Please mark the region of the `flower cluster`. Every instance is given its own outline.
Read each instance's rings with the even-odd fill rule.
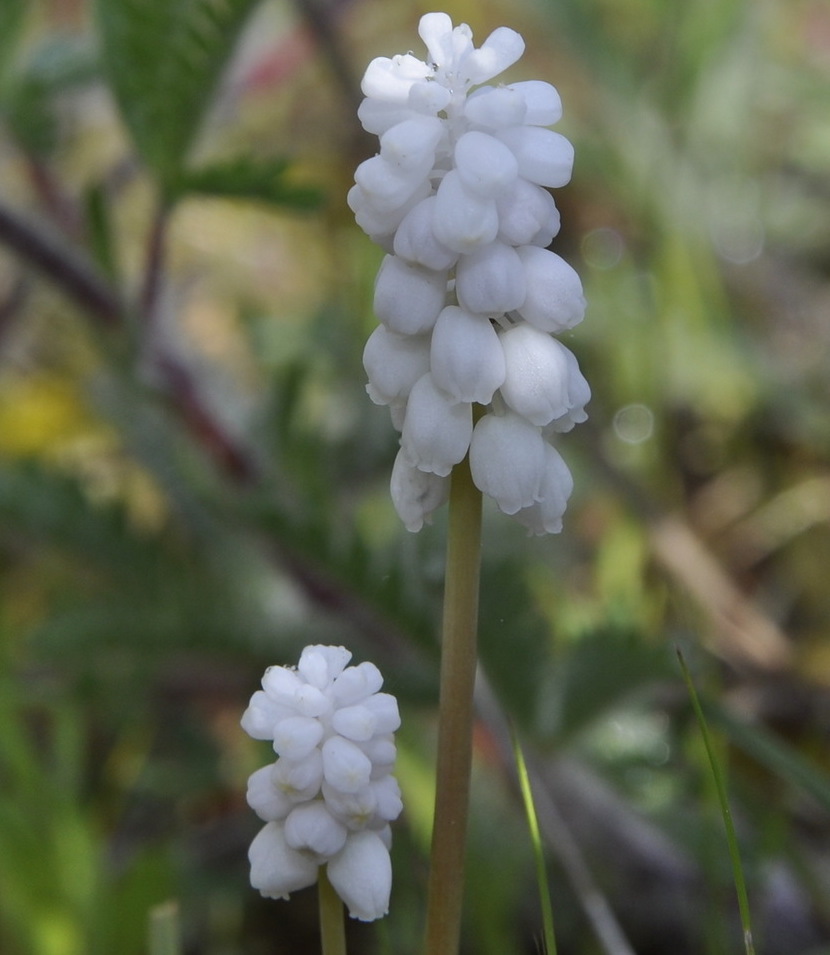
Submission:
[[[252,738],[271,741],[279,759],[251,774],[246,799],[266,824],[254,839],[249,851],[252,886],[269,898],[282,898],[317,881],[319,865],[326,864],[328,878],[355,918],[368,922],[387,914],[391,886],[390,823],[402,810],[400,791],[392,772],[396,756],[393,732],[401,725],[395,697],[379,692],[383,680],[378,668],[369,662],[347,667],[351,654],[346,648],[315,645],[303,649],[297,668],[269,667],[262,680],[263,689],[254,693],[241,721],[243,728]]]
[[[525,49],[521,36],[507,27],[497,29],[476,49],[468,25],[454,27],[446,13],[430,13],[421,18],[419,32],[429,52],[425,62],[410,54],[372,60],[364,74],[359,118],[367,131],[380,137],[380,152],[359,165],[347,200],[361,228],[387,251],[377,279],[373,308],[381,322],[366,344],[364,360],[371,400],[390,407],[393,422],[401,433],[401,446],[392,474],[392,498],[407,528],[415,532],[447,496],[450,470],[469,453],[473,480],[504,511],[538,534],[558,531],[573,481],[551,438],[583,420],[590,391],[573,354],[553,336],[580,322],[586,306],[577,272],[547,247],[559,230],[559,213],[548,189],[568,183],[574,152],[567,139],[547,127],[559,121],[562,106],[556,88],[543,81],[523,81],[504,86],[483,85],[517,61]]]

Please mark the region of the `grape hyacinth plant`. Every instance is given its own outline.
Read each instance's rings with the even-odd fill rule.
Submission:
[[[444,601],[436,790],[424,950],[427,955],[456,955],[460,939],[464,857],[472,749],[473,699],[476,665],[482,493],[535,535],[558,532],[574,482],[553,441],[585,418],[590,389],[572,352],[555,337],[583,320],[585,302],[579,275],[549,247],[560,228],[560,216],[549,189],[563,186],[570,180],[574,150],[567,139],[549,128],[561,118],[560,96],[549,82],[529,81],[493,85],[489,82],[517,62],[525,50],[522,36],[507,27],[498,28],[476,49],[468,25],[453,26],[449,15],[435,11],[420,18],[419,32],[428,52],[423,61],[411,53],[373,59],[364,74],[359,118],[365,130],[379,137],[379,153],[360,164],[347,199],[359,226],[386,251],[375,285],[374,309],[380,323],[367,341],[363,355],[370,399],[389,408],[401,441],[390,479],[395,509],[409,531],[417,531],[448,498],[450,503]]]
[[[283,898],[320,880],[322,925],[342,934],[342,919],[336,902],[332,913],[329,887],[345,902],[352,917],[369,922],[387,914],[392,877],[389,850],[391,843],[390,824],[402,811],[399,787],[393,773],[396,756],[394,733],[401,723],[395,696],[380,691],[384,678],[370,661],[348,667],[352,654],[343,647],[314,645],[303,649],[296,669],[273,665],[263,675],[262,688],[254,693],[242,717],[242,728],[254,739],[272,741],[278,760],[255,771],[249,779],[247,801],[265,823],[249,849],[252,886],[269,898]]]
[[[548,247],[559,230],[560,216],[548,188],[564,186],[570,180],[574,149],[562,135],[548,128],[562,117],[557,89],[542,80],[483,86],[521,58],[525,44],[517,32],[502,26],[475,49],[468,25],[453,26],[446,13],[430,13],[421,18],[419,32],[429,52],[425,62],[410,54],[372,60],[362,80],[364,99],[357,113],[366,131],[379,136],[380,152],[359,165],[348,200],[361,228],[387,251],[375,284],[374,309],[381,322],[365,345],[364,360],[370,399],[388,407],[402,438],[390,481],[393,503],[407,528],[415,532],[448,497],[450,472],[468,455],[474,485],[534,534],[558,532],[573,484],[569,469],[551,441],[584,419],[590,391],[572,352],[554,337],[582,320],[586,306],[578,274]]]

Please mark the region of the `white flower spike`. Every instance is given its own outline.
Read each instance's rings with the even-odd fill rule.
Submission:
[[[256,739],[272,739],[278,760],[255,771],[249,779],[247,801],[265,824],[250,846],[251,885],[268,898],[283,898],[318,881],[319,867],[325,863],[329,879],[354,918],[371,922],[387,913],[391,887],[390,824],[402,811],[400,789],[393,775],[396,753],[393,734],[401,724],[395,697],[380,691],[384,679],[372,663],[348,666],[352,654],[344,648],[315,645],[304,648],[297,668],[270,667],[263,677],[261,690],[254,693],[241,719],[242,727]]]
[[[364,98],[357,114],[366,130],[380,138],[379,154],[360,164],[347,199],[360,227],[387,252],[377,280],[374,303],[381,325],[367,343],[364,359],[371,401],[389,406],[394,426],[401,431],[401,449],[391,474],[393,505],[408,529],[417,532],[446,499],[449,473],[469,453],[475,485],[533,534],[558,533],[573,484],[568,467],[550,442],[583,420],[591,392],[572,353],[552,337],[574,327],[584,317],[585,301],[578,273],[548,247],[560,229],[560,216],[549,189],[564,186],[572,175],[573,147],[562,135],[548,128],[562,117],[562,104],[555,88],[542,80],[484,86],[522,57],[524,40],[505,26],[494,31],[478,49],[466,23],[454,27],[448,14],[435,12],[422,16],[418,32],[428,51],[424,61],[410,53],[371,61],[362,80]],[[311,739],[303,724],[295,724],[289,744],[298,748]],[[251,731],[261,733],[265,715],[251,716]]]

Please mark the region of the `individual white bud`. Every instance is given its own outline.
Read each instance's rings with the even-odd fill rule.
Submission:
[[[382,675],[376,666],[367,660],[355,666],[347,667],[336,679],[332,687],[332,695],[338,707],[349,706],[360,701],[379,690],[383,683]]]
[[[505,370],[504,355],[498,336],[489,319],[481,315],[474,315],[457,306],[448,306],[439,315],[431,338],[430,364],[433,381],[444,392],[457,402],[489,403],[495,391],[504,382]]]
[[[353,793],[368,785],[372,768],[370,759],[353,743],[339,736],[333,736],[326,740],[322,745],[323,773],[325,781],[331,786],[344,792]]]
[[[501,333],[500,338],[505,359],[506,375],[500,391],[509,407],[535,425],[543,426],[566,414],[569,408],[569,364],[565,347],[549,335],[526,323],[521,323]]]
[[[507,27],[499,27],[487,37],[480,48],[472,50],[463,62],[464,78],[471,84],[478,85],[486,82],[510,67],[521,58],[525,48],[524,40],[519,33]]]
[[[323,786],[323,794],[327,808],[346,828],[354,831],[366,828],[373,822],[381,821],[377,815],[378,798],[371,783],[354,793],[345,793],[327,784]]]
[[[424,116],[406,120],[387,130],[380,138],[380,156],[394,168],[408,174],[417,174],[419,178],[424,178],[429,172],[434,162],[436,147],[445,134],[443,125],[438,118]]]
[[[453,466],[463,459],[467,451],[472,431],[472,410],[470,404],[456,402],[437,388],[430,374],[426,374],[413,387],[408,402],[401,439],[401,446],[407,460],[418,468],[442,476],[448,476]]]
[[[563,136],[555,131],[536,126],[515,126],[497,131],[498,138],[514,153],[518,162],[518,171],[520,176],[542,186],[551,187],[560,187],[566,185],[570,180],[573,168],[574,152],[572,144]]]
[[[360,704],[340,708],[332,715],[332,728],[339,734],[349,740],[357,742],[363,742],[371,738],[375,732],[377,724],[376,718],[368,707]]]
[[[429,160],[419,168],[407,168],[388,162],[381,154],[361,162],[355,173],[355,181],[368,201],[379,210],[388,210],[397,209],[404,205],[422,184],[429,170]]]
[[[276,821],[284,819],[292,809],[295,804],[275,783],[274,773],[275,765],[270,764],[257,770],[249,777],[246,798],[248,804],[263,821]]]
[[[516,310],[524,319],[543,331],[553,333],[572,328],[583,319],[586,305],[581,282],[575,270],[560,257],[551,251],[532,246],[526,246],[517,250],[525,269],[527,285],[527,293],[524,303]]]
[[[521,96],[527,107],[526,113],[523,119],[524,124],[535,126],[550,126],[555,124],[562,118],[562,104],[558,91],[549,83],[537,80],[529,80],[510,84],[508,88]]]
[[[458,261],[459,253],[449,249],[438,241],[433,230],[433,222],[436,198],[432,195],[422,200],[409,211],[399,225],[394,237],[393,249],[395,254],[409,262],[432,270],[441,271],[450,269]]]
[[[407,530],[414,532],[420,531],[425,522],[429,522],[433,513],[449,499],[449,478],[420,470],[408,460],[402,449],[396,456],[391,475],[390,486],[392,502],[397,513]]]
[[[567,412],[551,421],[544,431],[545,438],[557,433],[564,433],[569,431],[577,424],[584,422],[588,417],[585,407],[591,399],[591,389],[580,369],[575,355],[566,347],[562,345],[568,364],[568,398],[569,406]]]
[[[389,774],[369,784],[376,798],[376,813],[379,818],[387,822],[397,819],[403,808],[400,786],[395,778]]]
[[[343,848],[347,835],[347,828],[328,811],[322,799],[301,804],[293,808],[283,824],[286,843],[292,849],[309,851],[324,859],[328,859]]]
[[[414,383],[430,369],[430,338],[426,335],[402,335],[391,331],[383,324],[377,326],[367,340],[363,355],[363,363],[369,382],[366,389],[373,402],[384,405],[406,400]]]
[[[248,853],[251,869],[250,879],[253,888],[258,889],[263,896],[276,899],[280,898],[287,899],[291,892],[298,891],[315,883],[318,876],[318,863],[308,855],[290,848],[286,842],[282,824],[278,822],[269,822],[264,826],[253,840]]]
[[[278,755],[294,760],[300,760],[308,756],[321,740],[323,735],[323,728],[319,721],[309,717],[296,716],[287,718],[279,722],[274,730],[273,745],[274,750]]]
[[[483,198],[497,198],[513,185],[518,175],[518,163],[516,157],[506,145],[492,136],[478,131],[469,131],[461,136],[455,145],[454,156],[456,166],[463,185],[472,193]]]
[[[294,710],[283,704],[275,702],[266,692],[261,690],[254,693],[241,719],[241,724],[246,733],[254,739],[265,740],[273,739],[274,728],[279,721],[293,714]]]
[[[457,171],[451,169],[443,178],[437,190],[433,216],[433,230],[438,241],[448,248],[459,253],[468,254],[480,246],[493,242],[498,232],[498,216],[494,199],[480,197],[466,189]]]
[[[496,200],[499,219],[499,241],[515,247],[526,245],[548,246],[560,230],[560,215],[553,198],[547,190],[524,179],[518,178],[508,193]]]
[[[504,513],[511,515],[537,501],[544,468],[545,444],[539,429],[513,411],[502,415],[486,414],[476,423],[470,447],[470,465],[473,481],[480,490],[493,498]]]
[[[464,113],[467,119],[474,124],[495,130],[520,125],[524,122],[527,111],[527,103],[521,93],[509,87],[492,87],[486,86],[471,92],[464,105]]]
[[[384,259],[379,272],[375,288],[374,307],[376,315],[392,331],[406,335],[416,335],[430,331],[444,305],[447,287],[447,273],[429,270],[408,263],[396,256],[387,255]]]
[[[397,55],[393,58],[381,57],[373,59],[368,65],[361,82],[361,90],[366,97],[384,102],[402,105],[407,103],[409,92],[414,82],[427,77],[431,74],[431,68],[411,54]]]
[[[314,749],[305,758],[298,760],[292,760],[282,756],[272,768],[272,785],[292,803],[313,799],[318,795],[323,779],[322,757],[319,749]]]
[[[381,837],[375,831],[365,830],[350,833],[343,849],[327,863],[327,875],[336,892],[345,903],[351,917],[363,921],[372,921],[388,913],[392,874],[389,852]]]
[[[400,718],[397,700],[393,695],[386,693],[374,693],[361,704],[371,712],[375,720],[375,733],[380,734],[394,733],[400,726]]]
[[[525,270],[521,259],[514,248],[497,241],[481,247],[460,259],[456,271],[456,292],[460,304],[468,311],[488,315],[499,315],[519,308],[525,300],[527,291]]]

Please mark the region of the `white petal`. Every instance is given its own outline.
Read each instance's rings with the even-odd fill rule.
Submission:
[[[519,175],[539,185],[550,187],[562,187],[571,179],[574,156],[573,146],[565,137],[554,131],[535,126],[515,126],[498,131],[497,135],[514,153],[518,162]]]
[[[357,114],[362,126],[367,132],[379,136],[394,126],[405,120],[414,118],[413,110],[409,107],[396,102],[386,102],[370,98],[365,98],[358,107]]]
[[[306,850],[326,859],[330,858],[342,849],[346,841],[347,831],[345,826],[331,815],[321,799],[295,806],[283,824],[286,843],[290,848],[297,850]]]
[[[370,759],[353,743],[339,736],[332,736],[322,746],[323,764],[323,772],[325,780],[330,786],[343,792],[353,793],[369,784],[372,765]]]
[[[460,304],[470,312],[495,316],[520,308],[526,298],[527,282],[524,265],[516,250],[501,242],[492,242],[461,258],[456,268],[456,291]]]
[[[588,417],[585,408],[591,397],[591,388],[581,372],[576,358],[570,350],[562,346],[567,358],[569,368],[568,387],[569,408],[565,414],[553,420],[545,430],[545,436],[556,433],[563,433],[571,430],[575,424],[584,422]]]
[[[524,265],[527,281],[527,295],[523,304],[517,310],[521,316],[541,330],[554,333],[571,328],[580,322],[584,316],[586,304],[580,279],[574,269],[553,252],[533,246],[526,246],[517,251]]]
[[[434,383],[456,401],[489,404],[495,390],[504,382],[505,370],[504,356],[497,334],[488,318],[481,315],[474,315],[457,306],[449,306],[441,312],[434,328],[431,342],[430,365]]]
[[[567,412],[569,405],[569,365],[565,347],[549,335],[526,323],[522,323],[507,330],[500,335],[506,363],[506,376],[501,389],[501,393],[509,407],[536,425],[544,426]]]
[[[418,34],[426,46],[432,63],[444,64],[452,53],[452,35],[453,27],[451,18],[446,13],[434,12],[423,15],[419,21]]]
[[[430,331],[445,303],[447,284],[447,273],[442,271],[432,271],[410,264],[395,256],[385,256],[378,275],[375,289],[374,308],[377,316],[390,330],[407,335],[415,335]]]
[[[394,462],[391,477],[391,497],[396,511],[408,531],[415,532],[420,531],[424,523],[429,521],[433,512],[447,501],[449,494],[449,478],[422,471],[409,462],[402,451],[399,451]]]
[[[330,812],[348,828],[355,831],[367,828],[371,823],[381,821],[377,814],[378,799],[372,783],[354,793],[344,793],[325,784],[323,791],[326,804]]]
[[[428,159],[422,161],[421,166],[405,167],[391,163],[383,155],[377,155],[362,162],[355,171],[355,181],[362,191],[362,196],[378,210],[387,211],[398,209],[404,205],[423,184],[431,165]]]
[[[442,180],[437,191],[433,217],[433,230],[438,241],[450,249],[460,253],[469,253],[478,247],[493,241],[498,231],[498,216],[494,200],[477,196],[465,188],[457,170],[451,170]]]
[[[487,414],[476,423],[470,448],[470,465],[474,483],[484,493],[494,498],[502,511],[510,515],[533,504],[538,498],[544,468],[545,446],[540,430],[515,413],[509,412],[501,416]]]
[[[454,149],[455,164],[464,186],[473,193],[484,198],[496,198],[507,190],[516,180],[518,173],[518,163],[512,151],[503,143],[494,137],[478,131],[469,131],[460,137]]]
[[[383,134],[380,139],[380,155],[391,167],[406,172],[417,173],[422,177],[427,175],[435,160],[435,149],[444,134],[443,123],[436,117],[425,116],[406,120],[393,127]]]
[[[422,470],[444,476],[449,474],[453,466],[463,459],[468,447],[472,430],[472,416],[471,405],[456,402],[436,387],[431,376],[427,373],[415,384],[409,398],[401,439],[402,450],[408,461]]]
[[[264,690],[270,699],[278,703],[289,705],[293,704],[296,693],[303,684],[303,682],[294,670],[284,666],[271,666],[266,669],[261,682]]]
[[[243,714],[241,720],[241,725],[245,732],[254,739],[265,740],[272,740],[274,728],[279,721],[293,714],[293,710],[285,705],[274,701],[264,691],[258,690],[252,696],[250,702]]]
[[[255,837],[249,849],[248,855],[251,866],[250,880],[253,887],[258,889],[263,896],[271,898],[288,898],[290,893],[307,887],[317,882],[318,870],[318,863],[308,856],[292,849],[286,844],[282,823],[270,822]]]
[[[386,693],[375,693],[364,701],[363,706],[370,710],[375,719],[376,733],[381,734],[387,734],[393,732],[399,728],[401,723],[397,701],[393,695]]]
[[[273,747],[277,754],[295,760],[303,759],[318,745],[323,735],[323,728],[319,721],[308,717],[297,716],[284,719],[275,727]]]
[[[377,833],[367,830],[349,834],[344,849],[327,864],[327,875],[333,887],[347,906],[351,917],[364,921],[372,921],[387,914],[391,889],[392,872],[389,852],[382,839]]]
[[[429,370],[430,337],[423,335],[401,335],[390,331],[383,325],[379,325],[372,333],[367,341],[363,355],[363,365],[369,379],[367,390],[372,401],[378,404],[388,404],[406,399],[416,381]]]
[[[430,75],[432,71],[426,64],[410,54],[390,58],[378,57],[370,62],[362,79],[361,88],[364,96],[388,102],[405,104],[411,87],[413,83]]]
[[[377,799],[377,806],[376,811],[378,816],[385,821],[391,821],[397,819],[403,809],[400,786],[393,776],[389,775],[371,784]]]

